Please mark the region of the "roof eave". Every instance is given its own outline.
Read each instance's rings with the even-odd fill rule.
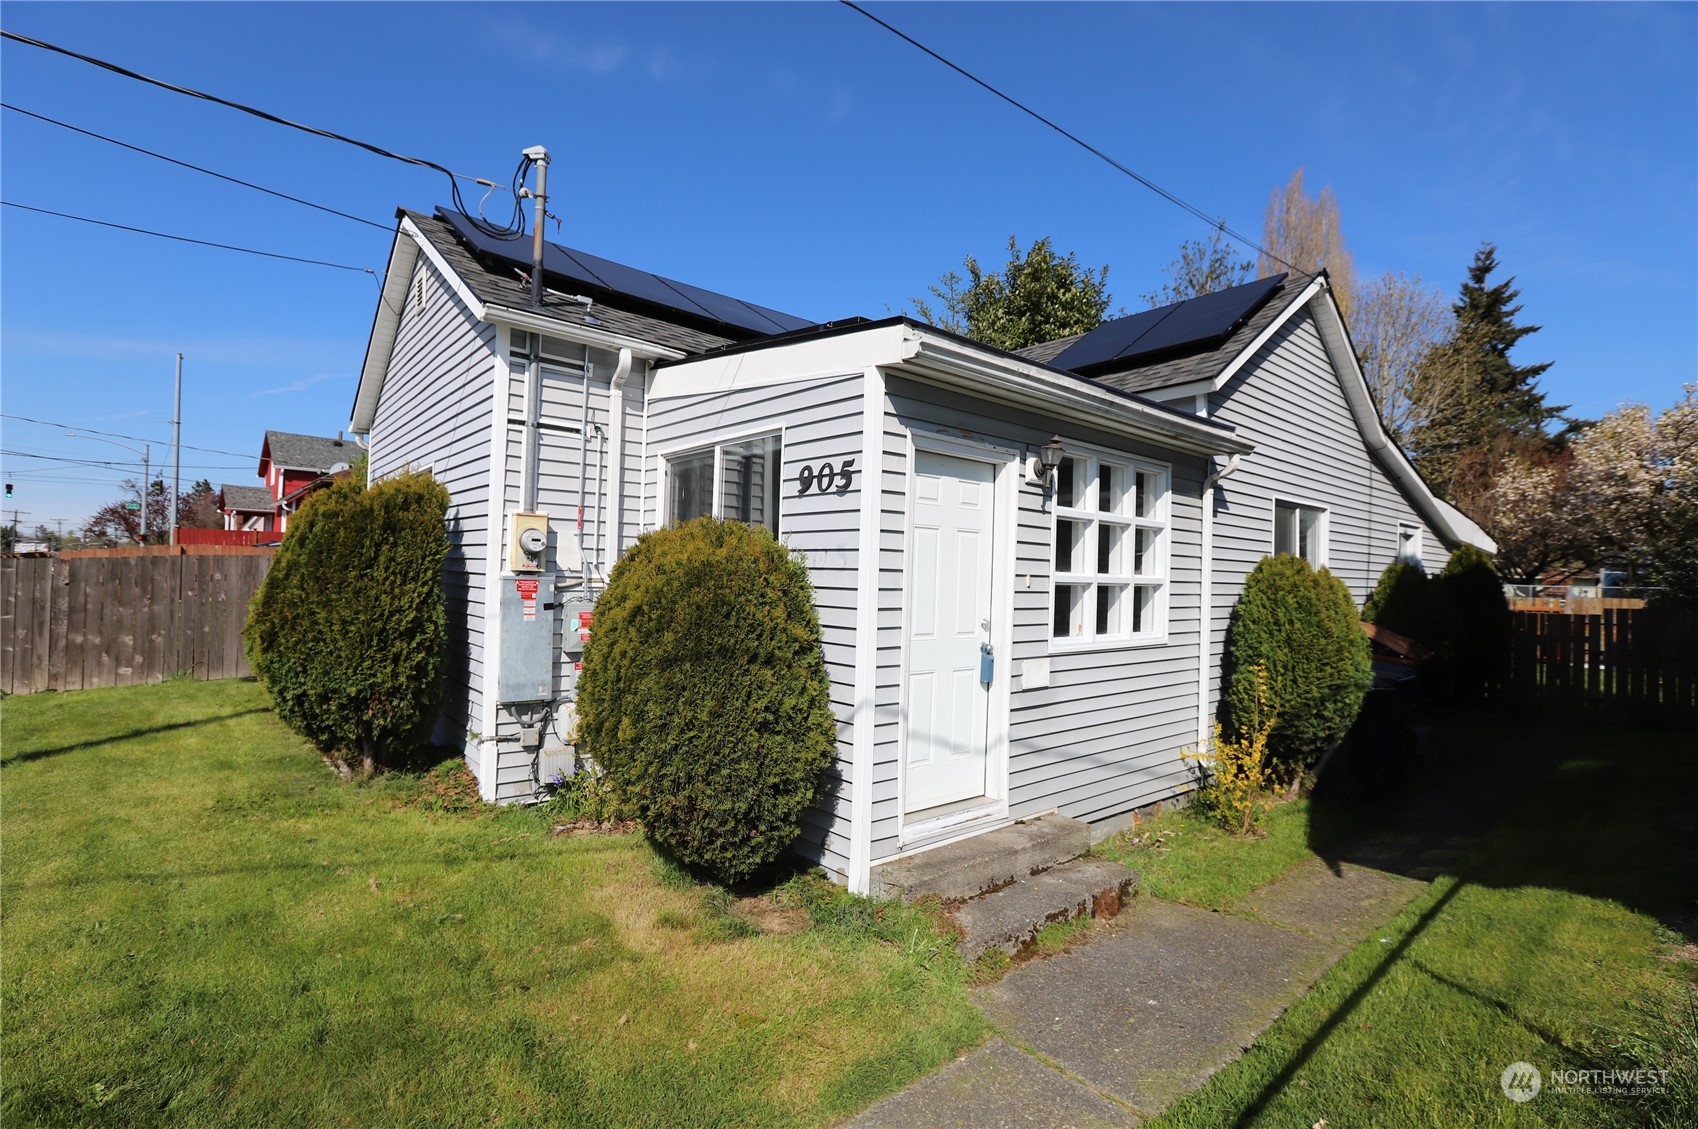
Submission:
[[[1497,543],[1476,523],[1452,505],[1437,497],[1409,460],[1386,432],[1351,344],[1345,323],[1323,275],[1317,279],[1320,291],[1308,300],[1319,333],[1340,380],[1347,404],[1369,450],[1438,532],[1454,546],[1467,543],[1495,555]]]
[[[371,428],[398,332],[407,292],[420,253],[422,236],[410,221],[398,213],[399,220],[378,303],[350,418],[350,432],[367,435]]]
[[[930,380],[978,394],[1023,406],[1036,407],[1058,417],[1187,453],[1206,456],[1250,453],[1255,447],[1228,427],[1179,413],[1049,367],[1024,360],[1013,354],[985,349],[952,335],[947,336],[911,322],[902,366],[922,373]]]

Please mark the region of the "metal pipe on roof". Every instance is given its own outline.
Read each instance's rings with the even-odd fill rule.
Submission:
[[[537,188],[535,192],[535,216],[533,226],[531,301],[533,307],[541,309],[543,296],[543,237],[547,197],[546,187],[548,167],[550,160],[547,150],[540,145],[525,149],[523,155],[533,161],[537,168]]]

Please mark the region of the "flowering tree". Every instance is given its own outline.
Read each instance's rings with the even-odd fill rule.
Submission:
[[[1681,400],[1655,417],[1645,404],[1625,404],[1587,429],[1564,451],[1551,453],[1530,449],[1505,457],[1477,505],[1479,520],[1499,543],[1498,571],[1508,580],[1532,583],[1551,567],[1611,565],[1628,569],[1638,582],[1662,589],[1674,599],[1698,600],[1698,385],[1688,384]]]

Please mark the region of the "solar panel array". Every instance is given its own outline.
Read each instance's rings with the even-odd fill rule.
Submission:
[[[1063,351],[1051,363],[1053,367],[1075,372],[1125,364],[1206,344],[1222,342],[1260,308],[1287,277],[1284,273],[1102,324]]]
[[[670,279],[544,240],[543,263],[545,276],[554,276],[550,284],[562,280],[570,289],[600,291],[747,332],[773,334],[808,328],[815,323],[775,310]],[[437,212],[473,250],[505,260],[528,271],[531,265],[532,243],[530,236],[507,239],[494,238],[479,230],[463,213],[439,207]]]

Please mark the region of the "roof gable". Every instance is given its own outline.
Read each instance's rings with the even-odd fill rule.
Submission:
[[[326,472],[339,465],[350,465],[361,449],[357,444],[349,440],[305,435],[269,430],[265,433],[259,473],[264,476],[266,460],[278,467]]]

